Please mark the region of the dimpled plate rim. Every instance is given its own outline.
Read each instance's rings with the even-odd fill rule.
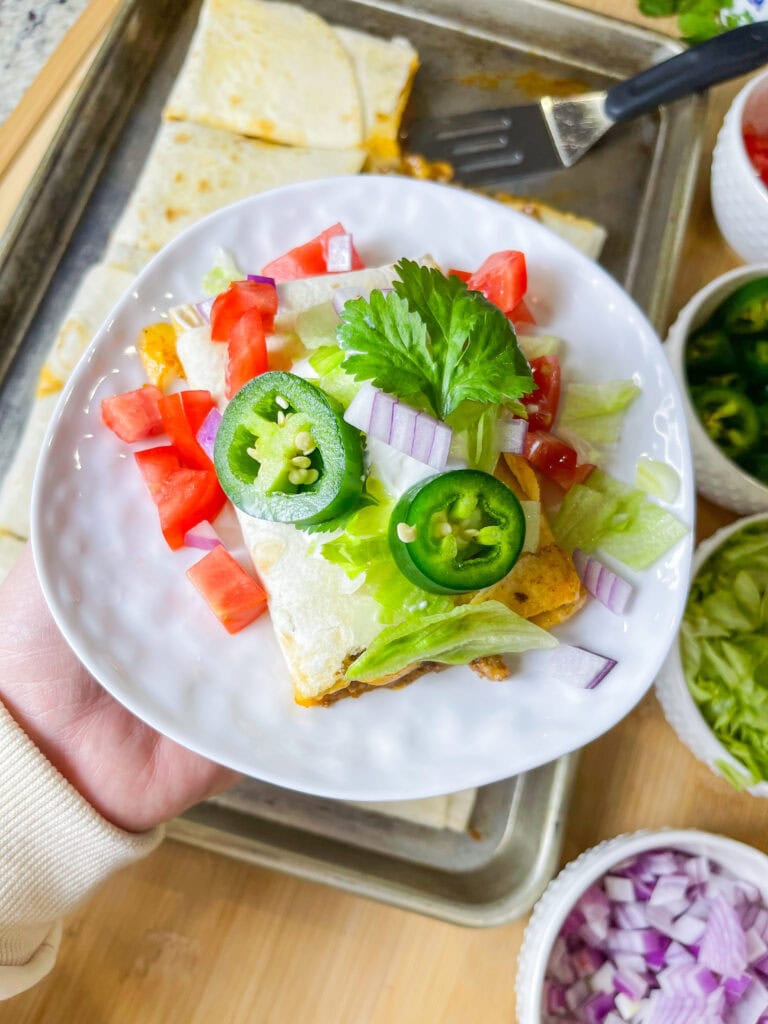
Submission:
[[[643,392],[630,409],[606,468],[630,482],[641,454],[665,460],[681,475],[680,493],[670,508],[690,527],[694,519],[694,498],[690,451],[680,396],[656,334],[638,307],[605,271],[537,222],[484,197],[449,187],[392,176],[356,176],[305,182],[257,195],[214,213],[185,231],[150,262],[101,327],[62,395],[44,444],[33,490],[32,543],[43,590],[56,621],[78,657],[115,698],[162,733],[212,759],[267,782],[313,794],[349,800],[414,799],[481,785],[535,768],[593,740],[625,716],[649,688],[675,636],[683,610],[690,569],[692,534],[643,574],[623,573],[638,585],[627,614],[619,619],[594,601],[555,632],[559,639],[601,651],[619,662],[597,691],[583,692],[542,673],[535,653],[515,658],[513,678],[501,684],[478,678],[467,668],[453,668],[401,690],[381,690],[325,708],[302,709],[293,702],[288,673],[266,616],[233,638],[226,634],[184,576],[200,552],[168,550],[158,528],[155,510],[132,463],[131,451],[100,424],[100,400],[145,382],[134,342],[141,327],[163,315],[170,305],[195,300],[217,245],[228,248],[248,272],[338,220],[343,222],[369,266],[430,253],[444,266],[474,267],[491,251],[517,247],[527,253],[530,300],[541,327],[564,338],[564,373],[586,381],[633,377]]]

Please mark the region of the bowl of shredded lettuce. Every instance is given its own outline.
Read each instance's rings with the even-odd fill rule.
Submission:
[[[681,739],[697,757],[736,788],[760,796],[768,796],[768,513],[760,513],[726,526],[699,545],[694,556],[690,589],[679,636],[657,678],[656,689],[667,718]]]

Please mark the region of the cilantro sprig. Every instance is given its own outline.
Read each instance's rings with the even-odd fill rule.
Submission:
[[[639,10],[645,15],[651,17],[665,17],[677,15],[680,34],[687,43],[694,44],[702,42],[732,28],[751,23],[754,19],[747,10],[736,10],[733,0],[638,0]]]
[[[510,403],[535,389],[530,368],[518,345],[514,328],[500,309],[455,277],[446,277],[439,271],[404,258],[396,264],[397,276],[392,293],[372,292],[369,300],[357,299],[345,303],[336,337],[340,346],[347,354],[342,365],[345,372],[360,381],[369,381],[383,390],[428,411],[444,421],[466,401],[485,405]]]

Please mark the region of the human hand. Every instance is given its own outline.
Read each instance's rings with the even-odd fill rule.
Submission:
[[[85,670],[62,637],[48,609],[35,573],[31,552],[28,546],[0,589],[0,701],[48,759],[99,813],[121,829],[135,832],[144,831],[176,815],[193,804],[225,788],[236,780],[236,774],[182,747],[144,724],[107,693]]]

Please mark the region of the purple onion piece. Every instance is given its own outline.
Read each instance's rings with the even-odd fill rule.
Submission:
[[[216,407],[213,407],[207,415],[197,432],[196,439],[211,460],[213,461],[216,436],[222,419],[222,415]]]
[[[274,278],[267,276],[261,275],[247,274],[247,280],[249,281],[271,285],[272,287],[276,287],[276,283]]]

